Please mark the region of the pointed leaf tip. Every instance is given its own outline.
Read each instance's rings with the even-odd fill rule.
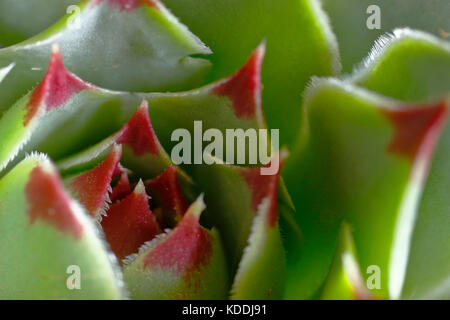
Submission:
[[[15,66],[15,63],[12,63],[7,66],[2,68],[0,68],[0,84],[3,80]]]
[[[117,140],[117,143],[122,143],[131,147],[136,156],[141,156],[146,153],[150,153],[154,155],[159,155],[162,147],[152,126],[148,110],[148,102],[144,100],[138,109],[125,126],[123,127],[121,135]]]
[[[87,208],[88,212],[93,216],[98,216],[103,208],[108,197],[108,193],[110,189],[110,185],[112,178],[117,171],[117,170],[122,153],[122,147],[119,145],[114,145],[111,152],[104,161],[91,170],[74,178],[70,183],[70,187],[83,205]]]
[[[127,259],[124,274],[132,298],[141,299],[222,299],[226,297],[229,284],[225,258],[220,238],[216,230],[207,230],[199,225],[199,215],[205,207],[201,195],[184,215],[181,221],[175,228],[140,248],[138,255]]]
[[[170,271],[176,274],[182,274],[188,278],[195,275],[195,272],[207,265],[212,254],[213,244],[213,236],[200,226],[199,221],[200,216],[205,207],[202,194],[190,207],[178,225],[154,248],[144,258],[144,268],[159,267]]]
[[[269,202],[269,209],[268,220],[269,226],[273,227],[277,224],[278,218],[278,207],[277,200],[279,175],[284,161],[287,156],[287,152],[283,149],[282,151],[273,156],[271,161],[263,167],[241,168],[240,172],[246,182],[252,193],[251,207],[256,213],[261,205],[267,198]],[[263,174],[263,169],[267,169],[271,167],[272,174]]]
[[[239,118],[245,118],[250,119],[262,114],[261,97],[261,85],[260,74],[265,52],[265,43],[263,42],[252,54],[244,66],[235,74],[230,77],[213,89],[213,93],[220,96],[228,97],[232,102],[235,114]]]
[[[146,242],[151,240],[162,232],[156,220],[149,207],[148,202],[149,198],[145,191],[144,184],[140,180],[134,191],[121,201],[112,205],[107,212],[107,216],[103,218],[101,224],[105,233],[106,238],[116,256],[121,260],[130,255],[138,252],[140,247]]]
[[[200,194],[196,201],[189,207],[186,213],[186,214],[191,215],[196,218],[199,219],[202,213],[206,208],[206,205],[204,201],[204,193]]]
[[[78,240],[81,236],[83,231],[83,227],[74,215],[74,207],[70,198],[65,191],[59,176],[56,171],[46,169],[40,166],[36,166],[31,172],[25,191],[28,204],[28,213],[30,220],[30,224],[34,224],[38,220],[42,220],[52,225],[57,229],[64,233],[69,233]]]
[[[41,113],[57,108],[66,102],[71,96],[80,92],[93,86],[89,83],[82,80],[67,70],[64,64],[62,56],[58,45],[54,44],[52,48],[48,70],[42,82],[32,91],[27,107],[27,111],[24,117],[24,125],[26,126],[32,118]]]
[[[132,192],[131,187],[127,173],[122,173],[119,180],[116,185],[112,188],[112,191],[110,197],[111,202],[113,203],[124,198]]]
[[[382,112],[389,120],[394,128],[394,136],[388,148],[390,152],[404,156],[412,161],[423,144],[427,154],[432,152],[440,131],[448,113],[446,102],[441,102],[434,105],[415,108],[410,108],[399,110],[382,110]]]
[[[134,192],[136,195],[140,195],[145,194],[146,196],[146,192],[144,184],[142,180],[143,179],[140,179],[134,190]]]
[[[106,1],[110,6],[117,8],[124,11],[131,11],[145,5],[153,8],[158,10],[159,9],[161,4],[158,0],[98,0],[94,1],[93,6],[99,5],[100,4]]]
[[[339,233],[335,256],[331,265],[329,273],[322,289],[321,298],[326,300],[333,299],[345,299],[368,300],[372,300],[375,298],[367,287],[361,272],[361,269],[356,256],[356,250],[351,228],[349,224],[343,221]]]
[[[146,187],[155,204],[162,208],[164,216],[168,216],[175,221],[179,221],[189,206],[181,190],[178,179],[178,171],[175,166],[171,166],[160,175],[154,179],[145,182]]]

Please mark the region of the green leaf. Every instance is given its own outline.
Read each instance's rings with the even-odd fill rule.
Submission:
[[[421,194],[427,174],[427,169],[433,157],[433,147],[445,122],[446,102],[432,103],[428,106],[410,105],[383,97],[341,81],[329,79],[315,80],[307,92],[305,108],[308,122],[303,132],[302,143],[293,153],[291,162],[287,164],[284,176],[298,211],[297,220],[305,234],[305,246],[301,252],[294,252],[288,258],[289,279],[285,297],[312,297],[322,283],[331,264],[340,223],[344,219],[348,221],[354,231],[355,242],[362,270],[366,270],[368,266],[375,265],[381,268],[381,289],[373,289],[375,294],[384,297],[397,297],[402,286],[411,239]]]
[[[397,30],[391,38],[381,38],[366,63],[366,67],[357,72],[352,78],[354,82],[380,93],[404,100],[423,102],[438,99],[445,95],[450,93],[450,70],[450,44],[425,33],[407,30]],[[402,296],[406,298],[448,298],[449,276],[450,254],[450,239],[447,232],[449,224],[448,217],[450,213],[446,192],[449,188],[450,184],[448,157],[450,153],[450,137],[449,128],[447,124],[437,148],[420,202],[411,245],[410,254]]]
[[[238,299],[276,299],[281,297],[284,284],[285,254],[281,240],[278,223],[278,174],[270,175],[263,175],[260,170],[264,167],[254,167],[250,168],[233,166],[221,163],[219,159],[210,158],[216,162],[211,165],[197,166],[193,176],[200,189],[205,190],[205,198],[209,206],[205,218],[207,222],[216,226],[221,233],[229,267],[232,274],[236,273],[231,292],[231,298]],[[274,169],[279,162],[278,156],[273,157]]]
[[[103,160],[110,151],[111,147],[117,143],[123,145],[123,154],[121,157],[121,162],[125,167],[132,168],[134,173],[138,176],[145,179],[153,178],[160,174],[167,168],[174,165],[170,157],[161,145],[149,117],[147,101],[143,101],[136,111],[124,126],[119,130],[97,144],[67,158],[60,160],[57,164],[60,169],[66,174],[73,172],[84,171],[92,168]],[[182,172],[183,179],[187,181],[191,180]]]
[[[161,174],[168,168],[174,166],[173,162],[161,145],[153,129],[148,113],[148,104],[144,101],[128,122],[116,133],[97,144],[79,153],[58,162],[57,166],[62,169],[66,178],[65,183],[73,193],[87,209],[90,214],[98,219],[105,213],[104,207],[108,206],[111,180],[118,175],[117,171],[130,171],[122,168],[122,164],[131,169],[134,176],[143,179],[151,179]],[[192,180],[185,172],[180,169],[175,170],[187,194],[191,195]]]
[[[114,1],[101,1],[91,0],[80,3],[79,28],[71,23],[71,16],[67,16],[42,33],[22,43],[0,50],[0,68],[15,62],[16,66],[0,88],[0,113],[13,104],[19,97],[26,93],[41,80],[45,73],[51,46],[56,42],[60,45],[67,67],[86,80],[109,89],[132,91],[174,91],[190,89],[204,82],[204,77],[209,70],[210,63],[204,59],[191,57],[193,55],[203,55],[211,52],[207,47],[161,5],[151,6],[146,2],[133,9],[128,10],[116,5]]]
[[[120,163],[122,152],[122,145],[113,145],[109,154],[104,161],[100,163],[94,168],[86,172],[80,173],[64,180],[65,184],[75,198],[77,198],[86,209],[89,214],[98,221],[101,221],[101,215],[105,215],[105,210],[109,204],[110,200],[109,195],[112,190],[111,187],[111,182],[117,171],[120,171]]]
[[[13,63],[8,66],[1,68],[0,69],[0,84],[3,80],[14,67],[14,63]]]
[[[417,219],[412,237],[411,247],[402,295],[402,298],[411,299],[450,299],[450,232],[450,201],[447,193],[450,188],[450,164],[448,160],[450,155],[450,125],[447,124],[443,132],[442,137],[437,147],[436,152],[419,206]]]
[[[109,136],[111,141],[105,141],[103,147],[107,147],[114,141],[113,137],[132,116],[144,98],[149,102],[149,109],[154,125],[154,130],[166,150],[171,150],[178,143],[170,138],[176,129],[187,129],[191,136],[195,137],[194,122],[199,120],[204,131],[210,128],[218,129],[225,135],[227,129],[239,128],[245,130],[252,128],[266,128],[262,111],[260,96],[260,82],[253,80],[259,78],[259,67],[262,61],[262,49],[257,49],[246,65],[235,75],[196,90],[179,93],[147,93],[137,94],[105,90],[83,81],[67,70],[63,64],[59,50],[55,47],[53,51],[48,71],[43,81],[31,92],[11,107],[0,120],[0,138],[7,142],[0,152],[0,168],[3,168],[21,151],[17,159],[21,160],[26,152],[39,151],[48,154],[53,160],[58,161],[85,150],[86,145],[95,145]],[[243,84],[247,87],[245,94],[235,96],[234,94]],[[65,84],[59,88],[59,83]]]
[[[69,6],[76,4],[77,0],[29,0],[25,1],[7,0],[0,1],[0,45],[7,46],[23,41],[32,36],[44,30],[59,19],[65,15]]]
[[[120,273],[116,262],[107,251],[99,236],[98,231],[80,206],[70,198],[63,188],[59,175],[51,163],[43,155],[30,155],[0,181],[0,222],[1,230],[0,253],[2,257],[0,264],[0,297],[4,299],[118,299],[124,297]],[[73,281],[72,274],[80,277],[80,289],[69,288]]]
[[[225,259],[219,235],[215,230],[209,231],[199,225],[200,214],[206,208],[201,197],[189,209],[176,227],[141,247],[138,254],[129,257],[124,268],[124,278],[130,291],[131,297],[135,299],[226,299],[228,284],[228,276]]]
[[[382,35],[397,28],[407,27],[422,30],[439,36],[443,38],[448,38],[447,34],[450,30],[450,22],[448,18],[448,13],[450,9],[450,3],[446,0],[379,0],[375,1],[371,0],[322,0],[324,8],[328,14],[334,30],[338,39],[344,72],[351,72],[354,67],[366,56],[375,40]],[[380,8],[380,29],[368,29],[366,20],[373,21],[369,18],[374,14],[373,8],[368,14],[368,7],[374,4]]]
[[[262,77],[265,89],[263,95],[264,107],[269,127],[280,129],[281,144],[294,143],[301,117],[301,92],[312,75],[331,75],[339,72],[340,66],[338,60],[337,43],[317,0],[195,0],[164,0],[166,4],[179,18],[211,48],[214,53],[211,58],[214,65],[212,79],[218,79],[230,74],[242,65],[253,48],[265,38],[267,45],[267,55],[262,72]]]
[[[106,157],[114,143],[122,143],[129,152],[124,152],[123,164],[145,178],[152,178],[153,172],[143,172],[136,164],[138,160],[149,165],[148,158],[142,157],[127,138],[127,130],[140,129],[129,137],[142,136],[142,128],[147,128],[150,137],[161,137],[162,146],[158,144],[159,160],[170,160],[162,148],[169,149],[177,143],[170,138],[175,129],[186,129],[191,136],[198,140],[193,121],[202,121],[203,131],[211,128],[218,129],[225,137],[227,129],[264,129],[265,125],[260,96],[259,72],[264,50],[260,46],[252,55],[245,66],[232,76],[198,89],[180,93],[147,93],[137,94],[109,91],[84,82],[65,68],[58,50],[54,49],[47,75],[39,86],[8,110],[4,118],[0,120],[0,128],[5,128],[5,134],[13,134],[15,139],[4,151],[2,160],[6,163],[12,160],[17,150],[21,149],[19,154],[5,172],[28,152],[35,150],[46,152],[55,160],[66,175],[80,174],[94,167]],[[253,204],[251,200],[239,212],[251,212],[241,244],[240,251],[234,261],[235,272],[245,248],[249,247],[239,270],[239,279],[235,283],[233,295],[237,297],[260,298],[275,298],[281,296],[284,281],[284,253],[278,228],[278,221],[272,210],[257,209],[263,198]],[[243,189],[251,199],[250,187],[239,171],[246,172],[251,168],[236,167],[233,174],[239,176],[235,190]],[[210,213],[216,208],[222,213],[230,213],[228,204],[207,202],[211,205]],[[280,198],[285,208],[291,208],[291,202],[282,184]],[[149,101],[149,109],[154,125],[150,124],[145,101],[138,109],[143,98]],[[274,269],[270,256],[279,257],[279,265]],[[252,290],[248,284],[255,281],[261,282],[257,290]],[[227,293],[231,286],[227,274],[224,286]],[[271,185],[278,185],[278,175],[271,177]],[[215,181],[211,179],[213,187],[221,183],[220,176]],[[164,295],[174,297],[171,286]],[[195,173],[198,166],[184,165]],[[266,228],[269,211],[272,225]],[[186,297],[191,297],[192,291],[186,287]],[[279,199],[276,194],[271,197],[273,203]],[[199,190],[206,190],[205,186],[198,184]],[[252,224],[259,231],[251,232]],[[267,147],[268,141],[263,141],[263,148]],[[199,293],[199,297],[206,297],[203,293]],[[260,167],[251,170],[259,172]],[[248,245],[249,236],[253,241]],[[173,163],[165,161],[167,166]],[[151,171],[155,166],[148,166]],[[13,119],[7,123],[5,119]]]
[[[335,255],[329,272],[321,293],[321,299],[328,300],[346,300],[363,299],[365,300],[373,298],[367,288],[356,257],[356,250],[349,224],[343,223],[340,230],[339,234],[337,250]]]
[[[374,47],[360,68],[354,73],[350,79],[353,83],[390,97],[410,102],[425,102],[440,98],[450,92],[450,42],[443,41],[429,34],[407,29],[397,29],[392,36],[383,36],[376,42]]]

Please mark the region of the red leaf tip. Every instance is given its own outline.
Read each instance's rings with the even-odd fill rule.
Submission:
[[[161,5],[159,1],[157,0],[97,0],[93,3],[93,7],[94,6],[98,5],[106,1],[110,6],[117,8],[124,11],[131,11],[145,5],[155,9],[159,10]]]
[[[112,191],[110,197],[111,202],[113,203],[124,198],[129,194],[131,193],[131,187],[127,172],[123,172],[120,177],[119,181],[117,183],[112,189]]]
[[[143,182],[142,179],[140,179],[134,190],[134,193],[137,195],[144,195],[149,198],[146,193],[145,187]]]
[[[251,207],[253,211],[257,212],[261,204],[265,201],[269,201],[269,205],[267,217],[269,226],[273,227],[277,224],[278,218],[278,202],[277,198],[278,194],[278,184],[281,168],[287,156],[287,151],[283,149],[280,152],[273,156],[271,161],[263,167],[246,168],[242,168],[240,172],[250,189],[252,196],[251,203]],[[274,173],[269,175],[262,174],[261,168],[269,168],[271,167],[275,168]]]
[[[70,233],[74,238],[78,239],[82,236],[83,227],[77,219],[73,210],[74,210],[71,200],[63,188],[61,180],[57,172],[46,170],[40,166],[36,166],[31,172],[28,182],[25,189],[25,193],[28,204],[28,214],[30,219],[30,223],[33,224],[39,219],[44,221],[52,225],[57,229],[64,233]]]
[[[120,137],[117,139],[117,143],[122,143],[130,146],[136,156],[141,156],[147,153],[155,155],[159,155],[162,147],[152,126],[148,110],[148,102],[144,100],[135,113],[124,127],[122,128]]]
[[[244,118],[249,119],[262,114],[261,97],[261,82],[260,78],[261,68],[265,53],[265,42],[262,42],[252,54],[244,66],[235,74],[230,77],[213,89],[213,93],[220,96],[226,96],[231,100],[235,114],[238,118]]]
[[[197,199],[188,209],[185,215],[190,215],[196,219],[198,222],[202,213],[206,208],[206,206],[204,200],[204,194],[202,193]]]
[[[187,202],[181,190],[178,179],[178,170],[175,166],[171,166],[160,175],[152,180],[148,180],[145,182],[148,192],[156,204],[163,209],[163,215],[175,221],[180,220],[188,207]],[[170,225],[170,220],[168,224]]]
[[[92,216],[97,216],[102,208],[103,208],[108,197],[108,193],[110,189],[110,185],[112,178],[117,170],[122,153],[122,149],[120,145],[114,145],[110,153],[104,161],[91,170],[73,179],[70,185],[71,189],[75,192],[80,201],[87,209]]]
[[[412,161],[416,156],[419,150],[423,146],[425,152],[430,153],[432,152],[440,131],[448,113],[447,107],[445,102],[441,102],[434,105],[414,108],[407,108],[399,110],[382,110],[382,112],[390,121],[394,128],[394,135],[388,148],[388,151],[406,157]]]
[[[145,192],[144,184],[140,181],[137,185],[134,191],[121,201],[112,205],[108,211],[106,217],[102,219],[101,223],[107,240],[116,256],[121,260],[130,254],[137,253],[140,247],[146,242],[151,240],[162,231],[161,230],[148,205],[148,196]]]
[[[33,117],[46,111],[54,109],[60,106],[70,99],[71,96],[78,93],[83,90],[93,87],[90,83],[83,81],[66,69],[60,50],[57,44],[53,44],[48,70],[41,83],[31,92],[29,101],[26,107],[27,111],[24,117],[24,125],[26,126]]]
[[[190,207],[178,225],[152,250],[144,257],[144,268],[157,267],[172,271],[177,274],[181,274],[185,279],[193,281],[196,287],[199,279],[194,278],[198,275],[198,271],[208,263],[212,254],[213,244],[213,237],[204,229],[199,225],[199,218],[201,213],[205,207],[202,195]]]

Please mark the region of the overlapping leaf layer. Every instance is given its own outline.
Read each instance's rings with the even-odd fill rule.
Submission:
[[[339,51],[346,71],[361,52],[348,53],[350,40],[342,34],[355,20],[344,21],[332,1],[324,1],[341,44],[340,51],[324,11],[317,0],[183,0],[85,0],[74,6],[68,1],[35,0],[26,5],[20,1],[0,0],[0,117],[0,298],[17,299],[283,299],[410,299],[450,299],[450,203],[447,194],[450,187],[450,43],[425,32],[401,28],[381,37],[353,74],[335,78],[340,72]],[[234,148],[231,156],[224,145],[203,150],[192,146],[203,132],[212,132],[210,142],[232,130],[261,131],[279,128],[282,148],[270,150],[272,136],[258,136],[258,147],[250,149],[250,141],[241,146],[266,155],[270,162],[243,163]],[[172,157],[180,142],[174,138],[175,131],[190,137],[181,164]],[[278,168],[269,175],[262,174],[270,167]],[[407,23],[420,28],[424,23]],[[345,7],[355,1],[345,0]]]

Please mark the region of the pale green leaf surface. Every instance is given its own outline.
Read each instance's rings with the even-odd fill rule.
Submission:
[[[0,180],[0,227],[1,231],[0,252],[2,257],[0,265],[0,296],[4,299],[119,299],[124,297],[124,291],[121,280],[121,275],[116,261],[107,250],[105,245],[100,239],[98,231],[81,207],[72,200],[69,200],[74,221],[81,229],[81,235],[75,238],[70,231],[60,230],[46,220],[41,218],[31,221],[30,203],[26,191],[31,179],[33,170],[40,169],[50,175],[58,175],[51,163],[42,155],[32,155],[23,161],[8,174]],[[80,271],[81,290],[74,289],[70,290],[67,284],[74,271],[66,272],[70,266],[78,266]],[[61,211],[49,213],[57,219],[63,219]],[[60,181],[58,188],[63,188]],[[39,214],[50,214],[42,212]]]
[[[144,5],[132,11],[121,10],[105,1],[98,5],[92,0],[80,4],[79,29],[68,22],[73,17],[67,16],[42,33],[19,44],[0,50],[0,67],[6,66],[13,62],[17,65],[0,87],[0,111],[4,111],[21,96],[26,93],[42,79],[47,68],[51,46],[55,43],[59,44],[67,67],[85,80],[109,89],[133,91],[174,91],[191,89],[204,82],[204,78],[211,64],[202,58],[194,58],[190,55],[202,55],[210,53],[209,49],[180,23],[163,7],[156,9]]]
[[[305,234],[305,248],[288,256],[289,279],[287,283],[286,298],[306,298],[314,296],[321,285],[331,265],[340,222],[345,218],[354,230],[355,243],[362,271],[371,265],[378,265],[382,271],[381,290],[373,290],[376,295],[387,297],[398,293],[403,281],[411,234],[417,214],[417,207],[432,152],[416,155],[413,162],[403,155],[389,151],[396,131],[385,112],[400,112],[407,108],[402,102],[391,100],[337,80],[316,80],[308,90],[305,108],[308,122],[303,138],[304,144],[292,153],[293,161],[287,164],[284,173],[285,180],[295,202],[298,222]],[[433,141],[439,137],[434,135]],[[288,253],[292,252],[287,246]]]
[[[408,27],[425,31],[446,39],[450,30],[450,21],[448,18],[450,11],[450,3],[446,0],[342,0],[321,0],[324,8],[329,16],[333,29],[337,36],[342,59],[343,71],[349,73],[366,56],[375,40],[382,35],[397,28]],[[369,29],[366,21],[373,22],[370,18],[375,13],[372,11],[368,14],[367,9],[372,5],[377,5],[380,9],[380,29]]]
[[[7,46],[23,41],[32,36],[44,30],[59,19],[65,15],[69,6],[77,4],[78,0],[0,0],[0,45]]]
[[[264,108],[270,128],[280,129],[281,143],[293,143],[300,124],[301,114],[301,93],[312,75],[324,76],[338,73],[340,68],[336,42],[325,15],[321,10],[319,2],[314,0],[185,0],[164,0],[163,2],[196,34],[213,50],[211,60],[213,64],[212,78],[217,79],[230,75],[242,65],[252,50],[263,40],[267,42],[266,58],[262,70],[263,94]]]

